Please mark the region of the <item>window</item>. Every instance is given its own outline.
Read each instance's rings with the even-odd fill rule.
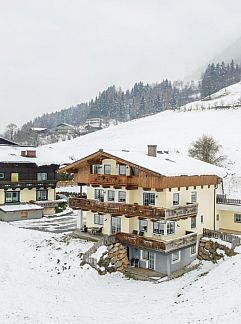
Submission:
[[[172,255],[172,262],[173,264],[179,262],[180,260],[180,251],[175,251],[177,252],[173,252]]]
[[[237,223],[241,223],[241,214],[234,214],[234,222]]]
[[[48,190],[37,190],[36,193],[36,200],[38,201],[47,200],[48,198]]]
[[[15,203],[20,202],[20,192],[18,191],[6,191],[5,194],[5,203]]]
[[[147,230],[148,224],[147,220],[139,220],[139,231],[144,232],[148,231]]]
[[[37,173],[37,181],[46,181],[47,179],[47,173]]]
[[[205,216],[201,215],[201,224],[205,223],[204,222],[204,217]]]
[[[5,173],[4,172],[0,172],[0,179],[4,179],[5,177]]]
[[[191,226],[192,230],[194,228],[196,228],[196,217],[191,217]]]
[[[98,214],[94,214],[94,224],[101,225],[103,225],[103,215]]]
[[[19,174],[17,173],[11,173],[11,182],[18,182],[19,178]]]
[[[179,205],[179,195],[180,197],[179,193],[173,193],[173,205]]]
[[[198,192],[195,191],[191,192],[191,201],[192,203],[196,203],[197,201],[197,193]]]
[[[121,218],[117,217],[112,217],[111,220],[111,231],[112,233],[116,233],[121,232]]]
[[[111,165],[107,164],[105,164],[104,167],[104,174],[109,175],[111,174]]]
[[[144,260],[149,260],[149,252],[146,250],[141,250],[141,259]]]
[[[190,247],[190,254],[191,256],[196,254],[196,244]]]
[[[119,165],[119,175],[126,175],[126,166],[124,165]]]
[[[175,222],[167,222],[166,227],[167,225],[167,235],[175,233]]]
[[[102,202],[104,202],[104,190],[102,189],[95,189],[94,194],[94,199],[98,200]]]
[[[165,233],[165,224],[161,222],[154,222],[153,225],[153,233],[164,235]]]
[[[95,174],[101,174],[102,166],[101,164],[96,164],[92,166],[92,173]]]
[[[219,221],[219,214],[217,214],[216,217],[216,221]]]
[[[143,205],[146,206],[153,205],[154,207],[155,203],[155,193],[148,193],[144,192],[143,195]]]
[[[107,200],[110,201],[115,201],[115,191],[113,190],[108,190]]]
[[[126,192],[124,191],[119,191],[118,194],[118,202],[126,202]]]

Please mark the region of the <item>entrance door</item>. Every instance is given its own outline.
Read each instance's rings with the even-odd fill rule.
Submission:
[[[155,253],[153,252],[149,252],[149,260],[148,265],[149,269],[154,270],[155,270]]]

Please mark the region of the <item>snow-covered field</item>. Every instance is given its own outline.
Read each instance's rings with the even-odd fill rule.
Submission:
[[[219,263],[216,267],[207,262],[199,268],[179,278],[158,284],[129,280],[120,274],[114,274],[103,276],[99,276],[96,271],[86,266],[80,268],[78,254],[87,250],[93,244],[74,239],[70,240],[64,239],[62,235],[17,228],[9,224],[0,222],[0,242],[1,246],[0,255],[0,282],[1,286],[0,301],[0,324],[44,324],[115,323],[180,323],[240,323],[241,312],[240,301],[241,295],[239,270],[241,266],[241,256],[238,255]]]

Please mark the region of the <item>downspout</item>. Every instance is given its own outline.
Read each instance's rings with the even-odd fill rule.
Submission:
[[[214,191],[214,230],[216,230],[216,186],[215,184]]]

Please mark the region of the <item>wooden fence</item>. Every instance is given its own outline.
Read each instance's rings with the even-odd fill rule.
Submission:
[[[228,242],[232,244],[232,248],[234,248],[237,246],[241,245],[241,238],[238,236],[228,233],[226,233],[218,231],[206,229],[204,227],[203,232],[203,236],[206,237],[211,238],[220,239],[226,242]]]

